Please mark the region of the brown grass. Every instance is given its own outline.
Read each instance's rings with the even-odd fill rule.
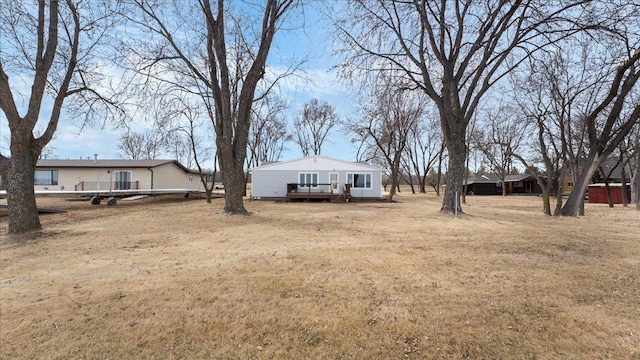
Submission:
[[[159,198],[107,207],[41,197],[40,205],[68,208],[68,213],[41,216],[45,230],[33,239],[1,237],[0,358],[105,359],[133,358],[334,359],[466,358],[479,359],[640,359],[640,212],[627,208],[587,204],[587,216],[580,218],[549,218],[540,213],[541,200],[533,197],[469,197],[466,216],[458,218],[439,215],[440,200],[433,195],[400,194],[395,203],[353,203],[349,204],[246,202],[252,217],[221,215],[222,199],[209,206],[202,200]],[[0,214],[0,232],[6,233],[6,211]]]

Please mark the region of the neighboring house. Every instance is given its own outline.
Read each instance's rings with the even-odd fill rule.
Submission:
[[[332,194],[339,195],[348,192],[353,199],[363,198],[380,199],[382,195],[381,169],[364,163],[351,162],[318,155],[308,157],[289,161],[267,163],[261,166],[250,169],[252,178],[252,186],[251,197],[255,199],[293,197],[297,195],[306,194],[319,196]]]
[[[603,183],[607,181],[611,183],[622,183],[622,166],[617,157],[611,156],[603,161],[603,162],[597,169],[588,183]],[[579,174],[574,175],[570,168],[565,177],[563,183],[563,194],[567,195],[574,189],[574,180]],[[628,170],[625,178],[626,182],[630,181],[631,174],[629,170]],[[581,160],[578,167],[577,173],[582,172],[582,164],[585,162]]]
[[[47,160],[38,160],[36,167],[35,176],[35,190],[77,191],[98,190],[181,189],[198,190],[203,188],[197,171],[189,170],[177,161],[173,160],[112,160],[108,159],[102,160]]]
[[[502,181],[496,174],[489,174],[476,177],[471,177],[467,179],[467,194],[474,195],[502,195]],[[529,174],[523,174],[519,175],[507,175],[505,179],[507,194],[529,194],[534,195],[541,194],[542,190],[533,176]]]

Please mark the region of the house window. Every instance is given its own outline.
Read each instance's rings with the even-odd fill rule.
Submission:
[[[319,174],[317,173],[299,173],[299,184],[303,187],[307,186],[308,187],[317,187]]]
[[[115,174],[115,189],[118,190],[130,190],[132,187],[132,172],[130,171],[116,171]]]
[[[36,170],[34,176],[34,185],[58,185],[58,170]]]
[[[347,173],[347,183],[351,185],[352,188],[362,188],[371,189],[371,173]]]

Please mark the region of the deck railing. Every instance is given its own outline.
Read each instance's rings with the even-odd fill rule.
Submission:
[[[121,181],[107,182],[83,181],[75,185],[75,191],[79,191],[114,190],[139,190],[139,181],[125,182]]]
[[[309,184],[303,183],[287,183],[287,198],[292,199],[304,199],[308,200],[313,199],[326,199],[335,200],[339,198],[347,200],[351,197],[350,191],[351,185],[346,183],[343,187],[341,192],[337,183],[323,183]]]

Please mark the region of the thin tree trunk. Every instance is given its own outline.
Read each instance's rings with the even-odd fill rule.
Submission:
[[[637,146],[636,153],[636,160],[635,169],[633,177],[634,180],[631,182],[636,185],[632,188],[635,190],[635,196],[636,210],[640,212],[640,146]],[[640,138],[636,141],[640,142]]]
[[[502,180],[501,178],[502,186],[502,196],[507,196],[507,192],[506,178],[506,174],[502,173]]]
[[[636,196],[635,194],[636,210],[640,212],[640,151],[638,151],[635,174],[635,190]]]
[[[605,188],[607,196],[608,206],[609,208],[613,208],[614,206],[611,192],[611,188],[609,183],[609,179],[607,177],[605,180]]]
[[[426,187],[427,175],[430,169],[427,169],[421,177],[420,179],[419,190],[420,193],[426,193]]]
[[[629,201],[627,192],[627,188],[626,173],[624,169],[624,164],[623,164],[621,172],[621,181],[622,201],[623,207],[628,207],[628,203]]]
[[[468,189],[468,181],[469,173],[468,173],[470,158],[470,151],[468,151],[469,147],[467,145],[467,149],[465,157],[465,171],[463,188],[462,195],[462,203],[466,205],[466,196]]]
[[[563,197],[563,188],[562,184],[558,183],[556,190],[556,204],[555,209],[553,214],[554,216],[558,216],[560,215],[562,211]]]
[[[551,185],[551,189],[555,188],[556,192],[556,203],[554,211],[552,216],[559,216],[562,212],[564,185],[564,180],[566,176],[566,167],[563,166],[560,170],[559,178],[555,179],[552,179],[553,183]]]
[[[441,181],[442,175],[442,162],[443,152],[441,151],[439,155],[438,164],[437,178],[436,185],[436,194],[439,198],[440,196]]]

